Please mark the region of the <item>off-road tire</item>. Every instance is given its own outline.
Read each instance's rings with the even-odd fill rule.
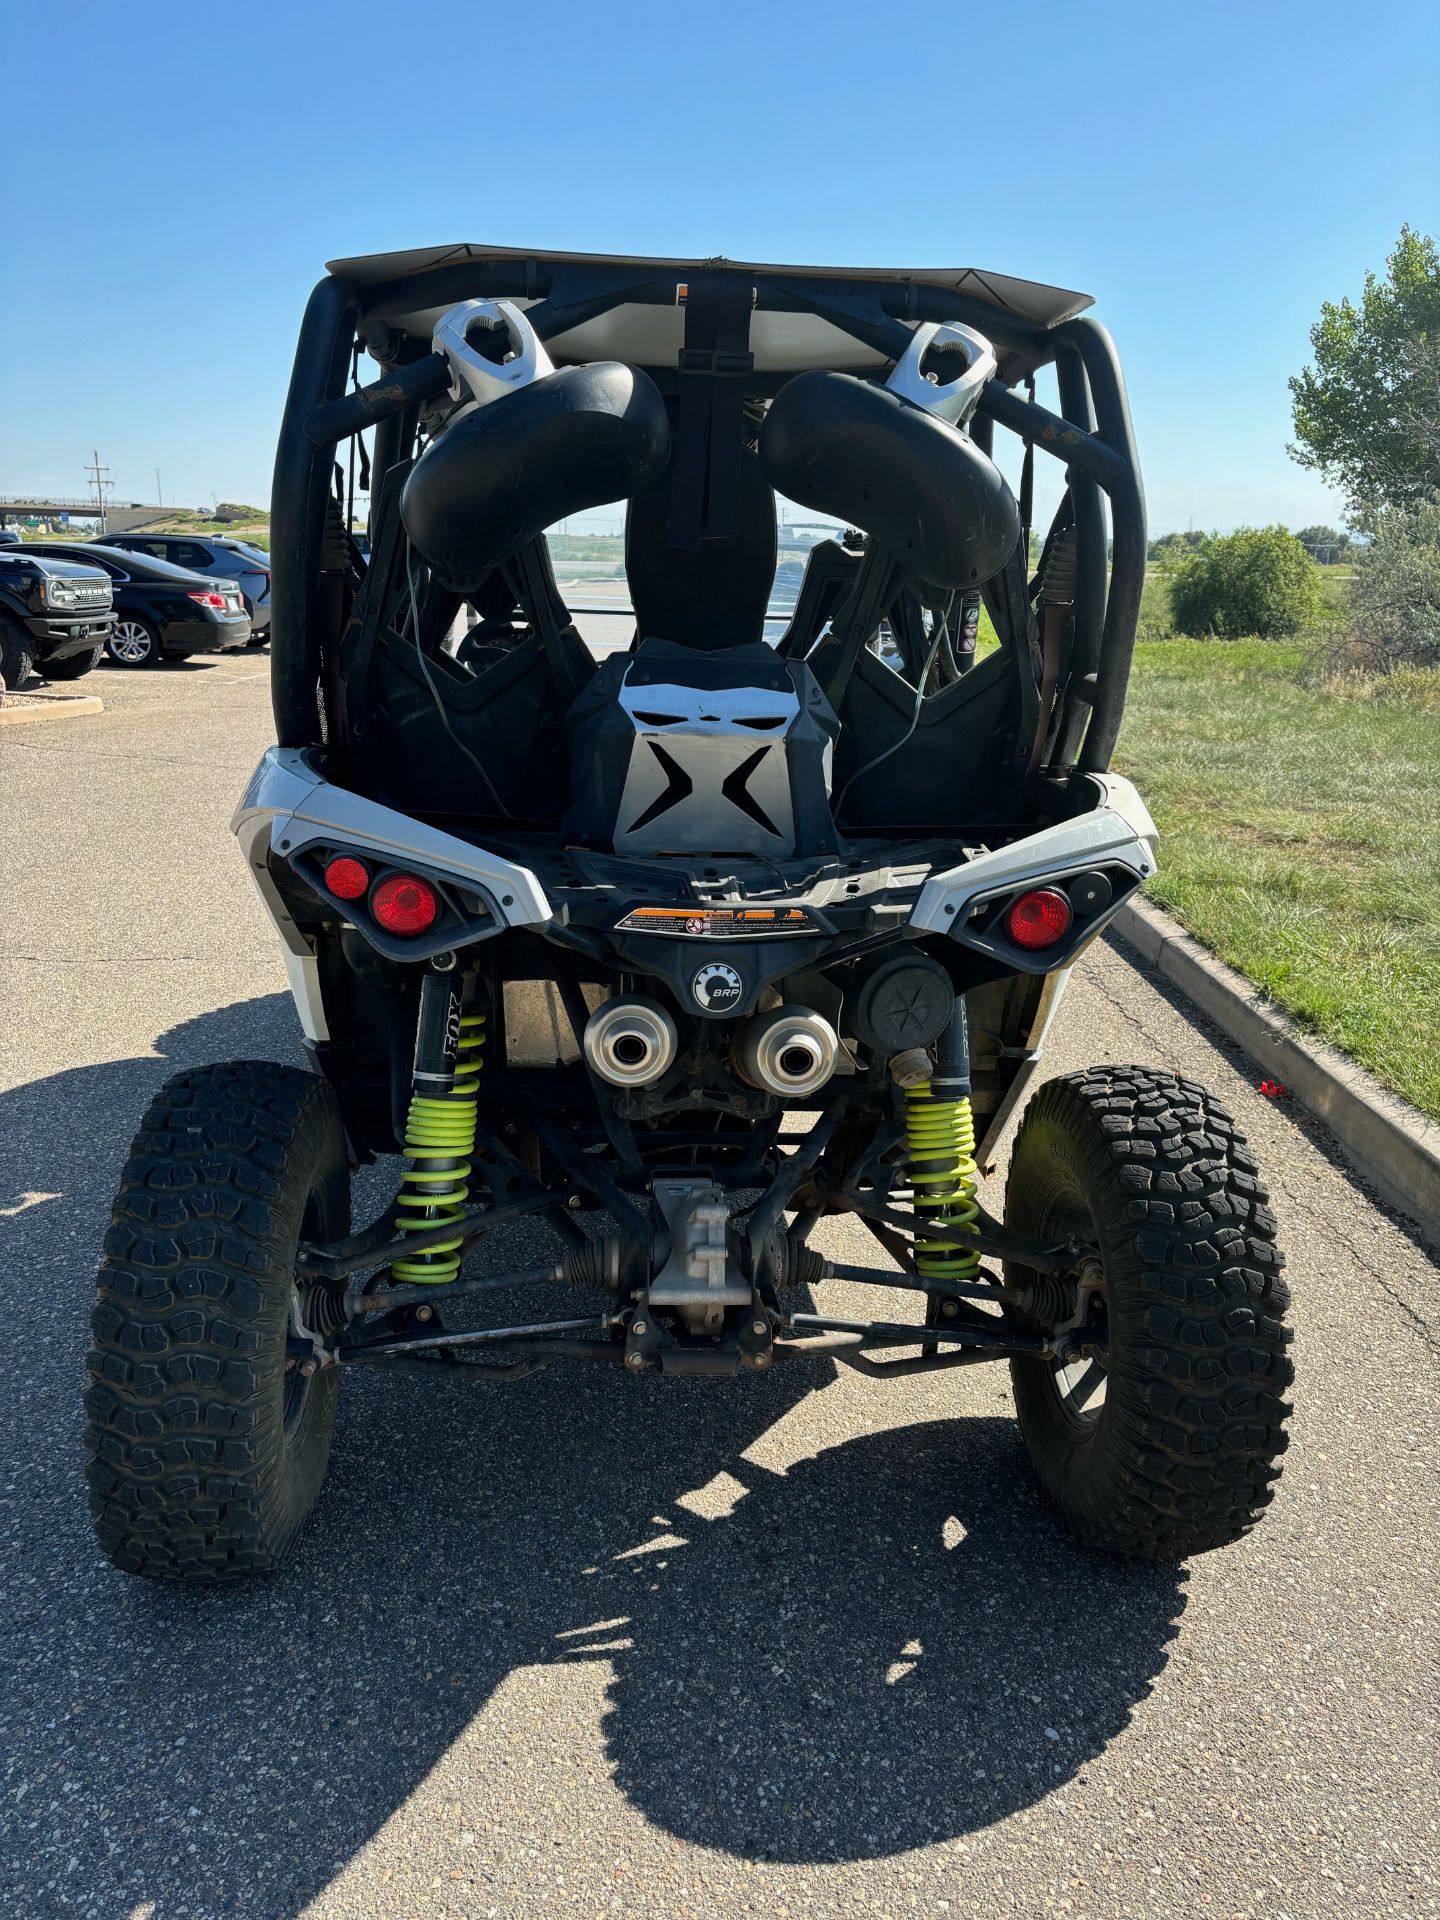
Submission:
[[[34,667],[34,643],[30,636],[20,624],[9,615],[0,612],[0,678],[8,691],[19,693],[28,679]]]
[[[1106,1334],[1104,1401],[1093,1417],[1068,1410],[1052,1361],[1028,1357],[1011,1360],[1011,1374],[1022,1433],[1045,1492],[1075,1537],[1088,1547],[1146,1561],[1173,1561],[1230,1543],[1249,1531],[1272,1496],[1285,1446],[1290,1382],[1288,1295],[1266,1191],[1230,1114],[1197,1083],[1147,1068],[1103,1066],[1047,1083],[1031,1101],[1016,1140],[1007,1184],[1006,1223],[1022,1232],[1046,1234],[1077,1226],[1100,1245]],[[1022,1269],[1006,1268],[1012,1283],[1027,1278]]]
[[[334,1239],[348,1232],[350,1180],[334,1093],[321,1079],[292,1067],[258,1062],[215,1065],[176,1075],[160,1089],[145,1116],[123,1171],[106,1240],[88,1359],[86,1446],[91,1515],[102,1550],[118,1568],[153,1577],[213,1582],[276,1569],[294,1539],[324,1479],[339,1388],[339,1369],[325,1366],[307,1377],[287,1345],[299,1239]]]
[[[102,642],[89,651],[68,655],[63,658],[45,662],[43,672],[46,679],[68,681],[78,679],[96,668],[104,654],[104,647]]]

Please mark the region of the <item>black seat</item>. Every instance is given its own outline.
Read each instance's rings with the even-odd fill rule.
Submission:
[[[702,651],[733,648],[761,639],[776,566],[776,515],[774,495],[754,454],[745,448],[740,457],[737,532],[729,538],[703,538],[694,549],[681,549],[668,544],[674,460],[660,481],[631,499],[626,518],[626,568],[640,639],[660,638]]]
[[[958,428],[882,388],[837,371],[811,371],[789,381],[771,405],[760,436],[760,458],[767,478],[785,497],[863,528],[914,577],[950,589],[979,585],[1001,570],[1014,551],[1020,534],[1019,511],[1008,484],[989,458]]]
[[[616,362],[564,368],[454,421],[417,461],[404,486],[400,515],[411,540],[442,582],[461,593],[478,589],[495,568],[567,515],[619,500],[651,485],[664,470],[671,438],[666,407],[654,383],[644,372]]]

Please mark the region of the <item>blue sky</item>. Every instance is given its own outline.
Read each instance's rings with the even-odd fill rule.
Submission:
[[[1091,291],[1125,358],[1154,529],[1334,518],[1339,503],[1286,457],[1289,375],[1303,363],[1321,300],[1360,290],[1366,268],[1380,268],[1403,222],[1440,230],[1440,13],[1431,0],[1386,0],[1367,8],[1310,0],[1203,6],[1010,4],[993,8],[775,4],[407,8],[256,1],[240,13],[158,5],[12,9],[6,24],[4,264],[0,298],[0,493],[31,487],[81,493],[92,446],[113,469],[116,498],[152,499],[158,467],[166,501],[267,500],[273,443],[301,308],[326,258],[459,239],[528,246],[857,264],[976,265]]]

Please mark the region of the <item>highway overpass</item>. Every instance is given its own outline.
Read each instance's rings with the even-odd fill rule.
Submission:
[[[57,521],[67,515],[71,521],[84,520],[98,523],[99,517],[94,499],[53,497],[36,495],[0,495],[0,527],[33,518]],[[122,503],[107,503],[104,513],[105,531],[111,533],[132,532],[168,518],[177,508],[136,502]]]

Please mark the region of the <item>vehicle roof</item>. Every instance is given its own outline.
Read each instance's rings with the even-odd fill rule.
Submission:
[[[146,542],[184,542],[228,549],[247,555],[262,556],[264,551],[239,536],[230,536],[207,533],[201,534],[191,532],[161,531],[150,532],[142,530],[107,537],[107,544],[132,553]]]
[[[127,546],[131,543],[142,543],[150,541],[188,541],[201,544],[218,542],[220,536],[173,530],[154,530],[142,528],[105,537],[105,544],[116,546]]]
[[[559,252],[458,243],[330,261],[328,272],[361,290],[387,289],[378,312],[391,325],[411,334],[429,335],[440,315],[459,298],[485,295],[485,264],[533,261],[551,269],[564,266],[654,269],[653,278],[723,267],[770,278],[832,279],[922,286],[955,291],[996,310],[1048,329],[1094,304],[1087,294],[975,268],[890,268],[788,265],[735,260]],[[684,337],[683,307],[625,303],[545,342],[553,360],[578,361],[615,358],[642,365],[673,364]],[[751,345],[757,371],[789,372],[819,365],[858,370],[884,365],[883,357],[815,313],[759,310],[752,320]],[[454,269],[475,266],[473,294],[453,292]],[[444,298],[426,288],[424,277],[448,268]],[[516,298],[521,308],[535,302]]]
[[[102,542],[88,543],[48,543],[22,549],[39,555],[49,550],[58,557],[83,560],[87,553],[93,553],[124,567],[129,573],[166,582],[214,587],[215,578],[146,554],[138,554],[131,549],[114,547]]]
[[[104,574],[104,569],[76,562],[69,553],[52,553],[47,555],[42,549],[22,543],[16,544],[7,543],[0,546],[0,560],[8,564],[18,561],[39,562],[43,567],[46,563],[67,573],[83,570]]]

